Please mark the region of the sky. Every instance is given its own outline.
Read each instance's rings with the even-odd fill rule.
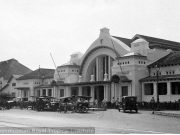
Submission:
[[[40,68],[55,68],[52,60],[50,54],[51,53],[57,66],[67,63],[70,59],[70,55],[75,52],[80,52],[84,53],[93,42],[98,38],[101,28],[106,27],[110,29],[110,34],[114,36],[118,36],[131,39],[136,34],[140,34],[165,39],[180,42],[180,0],[0,0],[0,61],[3,61],[14,58],[24,65],[33,70]]]

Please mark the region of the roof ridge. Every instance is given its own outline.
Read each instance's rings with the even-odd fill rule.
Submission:
[[[133,37],[140,36],[147,38],[145,37],[150,38],[161,40],[163,40],[168,42],[177,43],[175,44],[180,44],[180,42],[176,41],[169,40],[167,39],[154,37],[145,35],[137,34]],[[163,43],[165,42],[161,42],[159,43]],[[167,44],[166,42],[165,44]]]

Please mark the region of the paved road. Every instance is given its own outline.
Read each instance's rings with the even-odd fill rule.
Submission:
[[[0,113],[0,129],[2,129],[10,127],[14,127],[20,129],[31,127],[49,127],[53,128],[58,127],[95,127],[95,133],[137,133],[174,133],[180,133],[180,119],[176,118],[172,118],[163,116],[153,115],[148,111],[140,111],[138,114],[134,113],[127,113],[119,112],[116,110],[101,111],[97,111],[86,113],[81,114],[79,113],[69,113],[71,112],[64,114],[65,113],[49,112],[38,112],[30,110],[25,110],[14,109],[10,110],[1,110]]]

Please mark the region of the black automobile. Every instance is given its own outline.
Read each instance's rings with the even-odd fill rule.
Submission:
[[[36,103],[35,107],[37,111],[52,110],[54,110],[54,105],[53,107],[51,103],[53,98],[54,97],[45,96],[40,97],[36,98]]]
[[[122,102],[119,108],[119,112],[121,110],[123,110],[123,112],[126,112],[126,110],[130,110],[128,111],[132,112],[132,110],[135,110],[136,114],[138,112],[137,97],[135,96],[123,96],[122,98]]]

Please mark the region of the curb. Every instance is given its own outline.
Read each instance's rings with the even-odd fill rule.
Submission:
[[[180,114],[169,113],[161,112],[156,112],[155,110],[154,114],[159,115],[171,117],[180,118]]]

